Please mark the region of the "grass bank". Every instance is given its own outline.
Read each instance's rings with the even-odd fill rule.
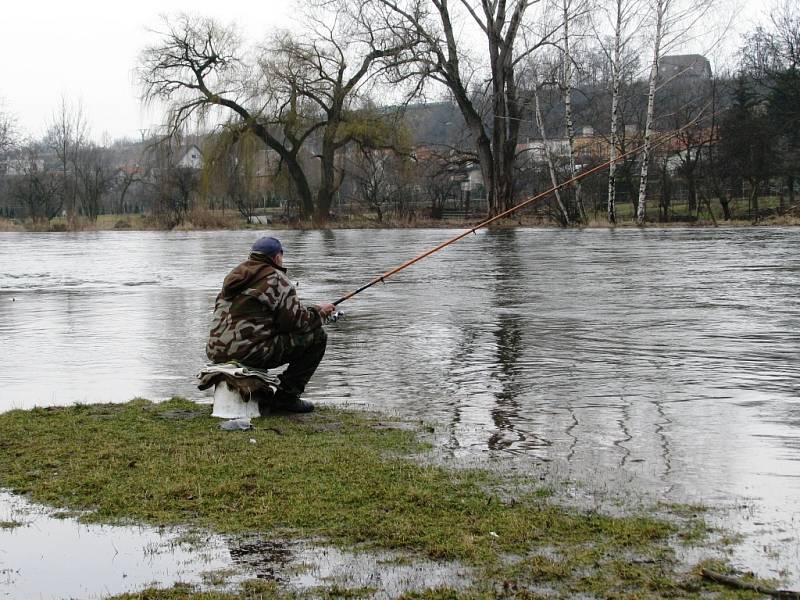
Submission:
[[[178,231],[287,229],[310,230],[317,228],[308,220],[284,220],[278,215],[273,217],[271,223],[250,223],[235,211],[214,211],[199,209],[190,212],[177,227],[173,220],[152,215],[130,214],[121,215],[109,214],[98,216],[96,220],[81,217],[70,220],[63,217],[54,218],[50,221],[34,223],[29,220],[13,220],[0,218],[0,231],[72,232],[79,231]],[[468,218],[455,217],[438,219],[423,216],[397,216],[389,215],[379,221],[374,214],[360,214],[333,219],[326,224],[325,229],[347,229],[470,228],[485,219],[481,215]],[[713,218],[708,214],[690,218],[679,215],[666,222],[661,222],[653,218],[647,222],[646,227],[658,228],[671,227],[717,227],[800,226],[800,210],[796,209],[792,212],[782,215],[773,214],[754,221],[741,211],[732,220],[724,220],[720,214]],[[558,228],[558,224],[541,214],[523,212],[498,222],[493,226],[497,228],[532,227]],[[629,207],[617,216],[616,228],[636,228],[640,227]],[[602,216],[592,217],[579,228],[610,228],[611,224]]]
[[[669,520],[638,513],[622,517],[567,509],[552,502],[550,489],[530,489],[529,482],[512,482],[485,471],[448,469],[423,464],[408,457],[426,450],[413,428],[381,421],[379,416],[327,409],[297,417],[277,416],[255,420],[255,430],[225,433],[210,415],[210,408],[175,398],[157,405],[140,399],[121,405],[93,405],[13,411],[0,415],[0,486],[46,505],[79,512],[87,522],[186,525],[228,534],[256,533],[277,538],[318,538],[350,548],[390,549],[438,560],[455,560],[475,571],[474,584],[465,589],[442,588],[407,594],[406,598],[570,597],[578,595],[601,598],[706,598],[712,590],[717,597],[757,598],[752,593],[711,588],[676,559],[674,544],[701,544],[707,529],[696,512],[675,507]],[[208,600],[295,597],[294,592],[261,582],[249,582],[235,592],[198,592],[183,587],[118,596],[127,599],[201,598]],[[331,587],[315,595],[335,597],[367,595],[371,590],[339,590]]]

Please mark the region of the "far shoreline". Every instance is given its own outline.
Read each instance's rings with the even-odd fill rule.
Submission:
[[[182,223],[171,227],[162,226],[159,222],[151,217],[139,215],[102,215],[95,221],[83,218],[74,219],[69,223],[66,218],[59,218],[46,223],[36,223],[0,218],[0,233],[14,232],[21,233],[72,233],[110,231],[151,231],[174,232],[209,231],[262,231],[266,229],[291,230],[383,230],[406,229],[444,229],[461,230],[473,228],[481,224],[486,217],[477,217],[473,219],[439,219],[421,218],[399,219],[394,218],[381,220],[367,218],[335,219],[322,226],[315,225],[310,221],[288,221],[275,219],[262,223],[249,223],[237,215],[209,218],[205,216],[193,219],[191,215]],[[508,218],[490,225],[488,229],[534,229],[574,230],[621,229],[674,229],[679,228],[694,229],[800,227],[800,216],[786,215],[775,215],[755,221],[742,219],[722,220],[689,220],[649,221],[641,225],[634,220],[624,220],[612,225],[605,220],[591,220],[587,223],[565,227],[539,217]]]

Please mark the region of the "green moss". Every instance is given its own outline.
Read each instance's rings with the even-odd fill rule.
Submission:
[[[254,420],[255,429],[241,432],[223,432],[207,408],[178,398],[156,405],[140,399],[122,405],[97,405],[12,411],[0,415],[0,485],[56,508],[81,512],[84,521],[181,525],[232,534],[253,532],[273,536],[326,539],[340,545],[403,550],[437,559],[457,560],[475,568],[478,582],[467,591],[441,589],[419,592],[419,598],[490,597],[503,585],[513,586],[517,597],[535,597],[535,586],[543,582],[557,584],[560,589],[606,597],[635,592],[651,597],[673,596],[681,581],[674,571],[668,541],[685,533],[680,526],[646,516],[612,517],[598,513],[569,510],[549,502],[553,489],[536,490],[502,502],[486,490],[503,483],[499,476],[476,470],[453,471],[403,458],[421,452],[423,446],[408,427],[388,428],[369,415],[325,409],[298,417],[278,416]],[[252,583],[233,595],[169,590],[149,590],[120,599],[200,598],[204,600],[258,597]],[[364,595],[366,590],[321,589],[317,595]],[[643,557],[642,562],[626,565],[630,556]]]

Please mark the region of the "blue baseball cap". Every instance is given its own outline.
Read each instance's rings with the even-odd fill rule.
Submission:
[[[252,246],[250,252],[262,254],[266,256],[271,257],[283,252],[282,246],[279,240],[274,237],[269,236],[258,239]]]

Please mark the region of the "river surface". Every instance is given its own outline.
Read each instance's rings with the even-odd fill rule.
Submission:
[[[306,395],[319,404],[364,406],[435,423],[443,456],[526,469],[534,476],[580,482],[575,491],[599,505],[616,495],[708,504],[725,514],[724,524],[745,535],[733,561],[762,575],[800,583],[800,229],[749,229],[527,230],[480,231],[342,304],[347,318],[329,326],[329,350]],[[183,233],[113,232],[68,234],[0,233],[0,410],[181,395],[208,401],[209,395],[196,389],[194,376],[206,361],[204,349],[214,298],[226,273],[242,259],[260,231]],[[329,231],[275,231],[286,247],[285,263],[304,301],[334,300],[386,270],[454,235],[454,230]]]

